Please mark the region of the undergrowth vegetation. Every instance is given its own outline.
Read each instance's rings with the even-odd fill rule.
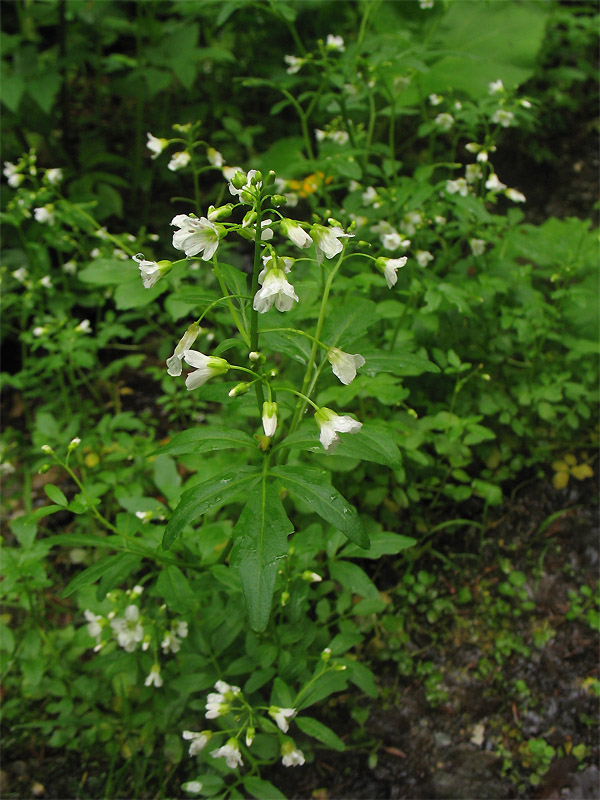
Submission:
[[[550,159],[546,129],[589,98],[597,16],[588,5],[527,2],[312,2],[301,0],[90,2],[7,3],[2,49],[4,152],[2,285],[4,538],[1,631],[5,735],[8,746],[74,751],[109,766],[90,796],[159,796],[284,797],[270,779],[275,763],[299,768],[327,750],[368,749],[360,706],[353,706],[354,732],[323,723],[325,702],[340,693],[377,702],[384,669],[420,681],[433,708],[449,699],[439,667],[423,653],[478,599],[491,628],[476,627],[483,654],[473,667],[481,680],[495,687],[507,662],[547,643],[556,631],[535,614],[527,577],[499,550],[494,562],[502,580],[454,587],[452,546],[439,547],[440,536],[468,527],[489,545],[488,515],[517,481],[547,475],[558,491],[594,476],[598,397],[597,234],[590,219],[566,215],[531,224],[525,190],[494,166],[496,155],[514,146],[538,164]],[[491,744],[520,792],[523,768],[539,783],[556,752],[541,738],[510,740],[500,732]],[[572,588],[566,618],[598,630],[597,586]],[[526,641],[504,621],[532,617]],[[567,56],[543,70],[560,41]],[[583,744],[576,753],[583,767],[591,755]],[[523,700],[528,686],[511,687]]]

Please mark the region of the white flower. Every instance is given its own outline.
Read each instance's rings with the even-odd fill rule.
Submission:
[[[75,331],[82,333],[91,333],[91,324],[89,319],[84,319],[75,327]]]
[[[362,203],[365,206],[375,203],[378,198],[378,195],[376,190],[373,186],[369,186],[361,195]]]
[[[320,429],[320,440],[326,452],[333,453],[339,440],[337,432],[347,432],[354,433],[360,430],[363,424],[346,415],[340,416],[327,407],[322,407],[315,413],[314,417]]]
[[[492,117],[492,122],[500,124],[503,127],[509,127],[512,123],[514,119],[514,113],[501,108],[496,111]]]
[[[168,358],[166,362],[168,375],[175,377],[181,375],[182,371],[182,363],[184,351],[190,349],[196,340],[200,332],[200,327],[198,322],[194,322],[188,328],[174,349],[173,355]]]
[[[99,255],[100,257],[101,252],[99,248],[93,248],[91,252],[90,253],[90,257],[93,258],[97,258]]]
[[[262,259],[264,266],[263,270],[259,274],[258,281],[262,284],[268,271],[275,266],[283,270],[286,274],[290,272],[294,262],[294,259],[287,257],[277,257],[275,263],[273,263],[272,255],[263,255]]]
[[[199,794],[202,790],[203,784],[198,781],[190,781],[183,783],[181,788],[185,791],[191,794]]]
[[[284,58],[285,63],[289,65],[287,69],[287,73],[291,75],[297,73],[305,63],[305,59],[292,55],[285,55]]]
[[[209,162],[212,166],[220,168],[224,165],[224,160],[222,154],[213,147],[208,147],[206,152],[207,158]]]
[[[353,381],[356,376],[356,370],[365,364],[365,360],[363,356],[359,354],[352,355],[342,351],[336,347],[332,347],[327,352],[327,358],[331,364],[333,372],[343,384],[348,385]]]
[[[468,184],[464,178],[459,178],[455,180],[448,180],[446,183],[446,190],[449,194],[453,194],[458,193],[462,196],[467,196],[468,192]]]
[[[496,173],[492,173],[486,181],[485,188],[489,190],[494,192],[498,192],[508,187],[500,181],[498,176]]]
[[[154,664],[145,680],[145,686],[147,687],[153,685],[157,688],[160,688],[163,684],[163,680],[160,674],[160,667],[158,664]]]
[[[176,171],[180,169],[185,167],[190,162],[191,158],[190,154],[186,151],[178,151],[172,155],[167,167],[170,171]]]
[[[197,351],[191,349],[183,351],[183,357],[187,364],[195,368],[193,372],[189,373],[186,379],[186,386],[189,391],[201,387],[208,380],[213,377],[224,374],[228,371],[230,366],[226,360],[219,357],[207,356]]]
[[[139,620],[139,608],[133,604],[126,607],[124,618],[118,617],[111,620],[111,626],[117,635],[117,639],[120,646],[124,648],[127,652],[133,652],[136,648],[137,644],[142,640],[144,635],[143,628]]]
[[[454,119],[451,114],[444,112],[437,115],[435,119],[435,123],[444,131],[448,131],[454,123]]]
[[[168,144],[168,140],[163,138],[159,138],[154,136],[148,132],[147,134],[148,140],[146,146],[152,153],[151,159],[156,159],[162,152]]]
[[[434,222],[438,225],[442,226],[446,224],[447,222],[447,218],[441,215],[436,215],[434,218]]]
[[[49,289],[53,287],[52,279],[49,275],[46,275],[41,278],[39,282],[42,287]]]
[[[100,615],[96,615],[88,609],[84,610],[84,615],[87,621],[88,621],[87,630],[90,636],[98,640],[101,635],[102,631],[102,627],[99,622],[104,618]]]
[[[346,234],[340,226],[333,226],[329,228],[316,224],[310,228],[310,234],[315,244],[316,250],[317,260],[320,264],[323,259],[323,255],[328,259],[333,258],[342,251],[343,247],[341,239],[354,236],[354,234]]]
[[[24,283],[27,277],[28,273],[27,268],[21,267],[12,272],[12,276],[21,283]]]
[[[407,257],[404,257],[393,259],[383,257],[379,257],[375,263],[376,267],[384,274],[387,284],[390,289],[397,283],[397,270],[405,266],[407,262]]]
[[[160,266],[157,262],[146,260],[143,255],[144,254],[139,253],[132,257],[132,259],[137,262],[140,270],[143,286],[148,289],[153,287],[164,273]]]
[[[423,216],[421,212],[417,211],[409,211],[403,218],[402,224],[403,228],[408,235],[413,235],[418,227],[423,223]]]
[[[473,238],[469,240],[469,244],[473,255],[478,256],[483,254],[485,250],[486,245],[486,241],[481,239]]]
[[[237,166],[230,166],[224,165],[221,171],[223,176],[229,183],[238,172],[244,172],[241,168]]]
[[[32,329],[32,335],[37,338],[43,336],[46,331],[46,328],[41,326],[37,326]]]
[[[380,238],[385,249],[390,250],[405,249],[410,246],[411,242],[409,239],[404,238],[402,234],[394,230],[390,231],[390,232],[382,234]]]
[[[481,176],[481,169],[480,164],[477,163],[473,164],[467,164],[465,171],[465,178],[468,183],[473,183],[477,181]]]
[[[281,708],[277,706],[270,706],[268,713],[275,721],[280,730],[285,733],[288,731],[289,727],[288,719],[291,719],[296,713],[296,708]]]
[[[417,250],[415,254],[415,257],[419,266],[425,268],[428,264],[430,262],[434,259],[433,255],[428,251]]]
[[[262,180],[258,178],[258,171],[253,169],[248,171],[245,177],[245,181],[241,188],[237,188],[233,183],[233,180],[239,171],[243,175],[243,171],[238,169],[230,181],[229,188],[230,193],[234,196],[238,196],[242,201],[246,200],[251,203],[253,199],[262,187]],[[246,198],[243,197],[244,193],[252,195],[250,197],[246,196]]]
[[[434,0],[419,0],[419,5],[422,10],[427,10],[433,8],[434,4]]]
[[[308,248],[313,242],[311,236],[305,232],[299,223],[291,219],[283,218],[280,224],[280,230],[285,235],[299,248]]]
[[[262,422],[265,436],[272,437],[275,433],[277,426],[277,403],[266,401],[263,404]]]
[[[284,742],[281,746],[282,763],[285,767],[303,765],[305,762],[305,757],[301,750],[299,750],[291,740],[289,740]]]
[[[501,79],[490,82],[488,85],[488,90],[490,94],[494,94],[503,93],[504,89],[503,83]]]
[[[54,220],[54,216],[52,212],[52,207],[48,205],[45,206],[34,208],[34,217],[38,223],[47,224],[53,224]]]
[[[523,98],[519,100],[519,105],[527,109],[533,108],[532,107],[532,103],[528,100]]]
[[[522,203],[526,202],[526,198],[524,194],[523,194],[517,190],[512,188],[508,188],[505,193],[506,197],[513,202]]]
[[[181,214],[173,218],[171,225],[180,228],[173,234],[173,245],[175,249],[183,250],[188,258],[202,253],[201,260],[208,261],[216,251],[219,243],[219,231],[215,224],[204,217],[197,218]]]
[[[234,685],[230,685],[223,680],[219,680],[215,683],[215,687],[218,692],[224,695],[230,695],[230,699],[240,694],[241,690],[239,686]]]
[[[294,287],[288,282],[282,269],[278,268],[274,268],[267,271],[262,284],[262,288],[257,292],[254,298],[253,308],[260,313],[265,313],[274,305],[281,312],[289,311],[292,307],[294,302],[298,302],[299,299],[294,290]]]
[[[63,173],[62,169],[58,168],[51,168],[46,170],[45,175],[46,180],[52,185],[58,185],[63,179]]]
[[[147,524],[153,517],[153,512],[149,510],[145,511],[140,510],[135,512],[135,516],[142,521],[143,524]]]
[[[433,93],[428,96],[429,101],[432,106],[436,106],[440,105],[443,101],[443,97],[437,94]]]
[[[226,761],[227,766],[233,769],[239,765],[243,765],[241,754],[239,750],[239,745],[235,739],[229,739],[227,743],[223,746],[210,753],[213,758],[219,758],[224,757]]]
[[[178,639],[174,632],[170,632],[165,634],[164,638],[161,642],[161,646],[163,653],[167,654],[169,651],[173,653],[179,652],[180,648],[180,644]]]
[[[345,48],[344,41],[343,37],[330,34],[328,34],[326,42],[327,49],[335,50],[339,52],[344,52]]]
[[[347,144],[349,140],[349,133],[346,131],[340,130],[330,132],[328,137],[335,143],[342,146]]]
[[[18,167],[11,162],[5,161],[4,164],[3,174],[7,179],[8,184],[13,188],[17,188],[24,180],[24,175],[18,171]]]
[[[209,731],[197,732],[185,730],[182,734],[182,738],[191,742],[188,755],[193,756],[200,752],[206,746],[212,735]]]
[[[81,442],[81,438],[79,437],[75,437],[70,441],[68,450],[71,451],[75,449],[79,446]]]
[[[185,621],[177,621],[174,626],[174,631],[177,636],[181,638],[186,638],[188,635],[188,623]]]

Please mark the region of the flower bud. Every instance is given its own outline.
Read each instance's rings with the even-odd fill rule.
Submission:
[[[287,604],[290,598],[290,593],[287,591],[283,591],[281,595],[281,605],[284,606]]]
[[[69,444],[68,448],[68,452],[71,452],[77,448],[81,442],[81,439],[78,437],[74,437]]]
[[[241,190],[246,184],[246,175],[240,170],[234,175],[231,181],[232,184],[236,189]]]
[[[264,358],[261,353],[255,351],[251,351],[248,356],[249,360],[252,362],[257,362],[262,359],[264,360]]]
[[[242,221],[242,228],[246,228],[253,224],[257,217],[256,211],[252,210],[246,213]]]
[[[250,181],[251,185],[256,185],[263,182],[263,177],[262,172],[258,171],[256,171],[254,175],[250,178]]]
[[[233,203],[227,203],[227,204],[215,208],[215,207],[211,205],[208,210],[207,216],[208,220],[213,222],[222,219],[229,217],[233,211],[234,205]]]
[[[276,174],[274,170],[269,170],[266,177],[265,176],[264,182],[265,186],[267,186],[271,185],[275,182],[276,176]]]
[[[248,392],[251,386],[251,384],[247,382],[241,382],[231,389],[228,394],[229,397],[235,397],[240,396]]]
[[[278,207],[287,204],[287,198],[280,194],[275,194],[271,196],[271,202],[274,207]]]
[[[46,444],[45,444],[41,446],[41,450],[46,454],[51,455],[54,453],[53,449],[50,445]]]

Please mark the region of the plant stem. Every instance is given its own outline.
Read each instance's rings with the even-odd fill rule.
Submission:
[[[261,269],[262,206],[260,198],[257,202],[255,209],[257,215],[255,222],[256,229],[254,245],[254,254],[251,295],[253,299],[258,291],[258,280]],[[250,352],[258,352],[259,346],[258,313],[252,304],[250,312],[251,327],[250,342]],[[255,391],[259,415],[262,415],[264,399],[263,387],[261,382],[255,383]]]

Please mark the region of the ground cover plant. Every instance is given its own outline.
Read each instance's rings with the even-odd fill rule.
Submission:
[[[425,747],[445,748],[451,735],[468,738],[448,762],[479,764],[481,783],[453,784],[442,766],[419,786],[406,771],[372,787],[330,783],[337,796],[460,796],[461,792],[528,797],[561,767],[581,781],[595,769],[594,714],[599,682],[587,654],[568,688],[579,704],[580,720],[556,731],[525,671],[592,647],[598,636],[598,586],[586,564],[595,557],[579,502],[595,473],[598,399],[597,240],[593,214],[529,217],[526,187],[511,179],[505,148],[526,152],[555,107],[577,112],[595,90],[590,66],[597,15],[592,6],[529,2],[262,2],[10,3],[3,33],[4,176],[2,472],[4,479],[2,658],[5,742],[9,752],[58,753],[68,775],[75,753],[85,771],[31,789],[11,773],[12,795],[270,797],[309,796],[322,785],[321,765],[333,757],[341,775],[356,751],[375,773],[387,755],[408,756],[372,719],[395,708],[425,720],[441,708],[461,708],[452,688],[473,681],[484,698],[510,697],[512,718],[498,716],[490,705],[468,708],[461,732],[438,729]],[[544,478],[555,493],[527,535],[496,534],[522,483]],[[550,576],[547,561],[564,576],[556,602],[537,609]],[[581,534],[578,560],[568,562],[563,517]],[[564,50],[543,88],[538,82],[557,40]],[[454,671],[435,656],[436,647],[451,655]],[[467,664],[449,643],[470,652]]]

